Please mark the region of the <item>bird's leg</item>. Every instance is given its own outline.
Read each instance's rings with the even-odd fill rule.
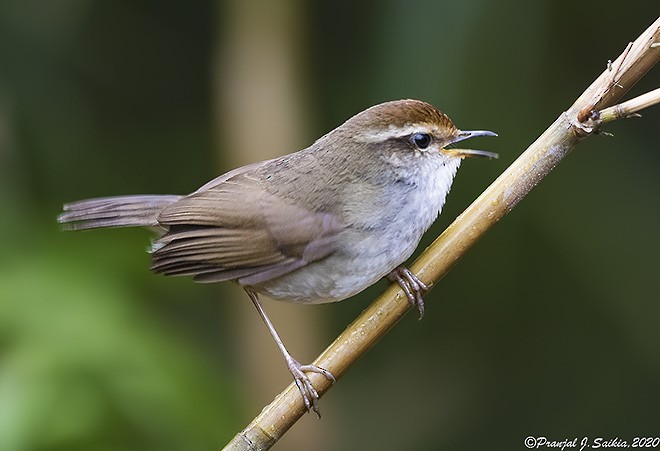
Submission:
[[[332,373],[327,370],[315,365],[303,365],[293,358],[284,345],[275,328],[263,309],[259,301],[257,293],[248,289],[244,289],[252,301],[266,326],[280,350],[299,390],[303,399],[307,411],[314,410],[318,417],[321,417],[318,403],[319,397],[318,393],[314,387],[306,372],[315,372],[321,374],[334,383],[336,380]]]
[[[419,312],[419,321],[424,317],[424,302],[422,296],[424,294],[428,291],[428,287],[414,274],[409,270],[403,266],[399,266],[393,270],[386,276],[387,280],[393,283],[396,282],[403,290],[412,306],[417,308]]]

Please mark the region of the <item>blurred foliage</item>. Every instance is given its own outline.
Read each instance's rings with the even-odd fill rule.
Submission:
[[[231,324],[222,289],[149,275],[146,232],[127,229],[63,235],[53,220],[65,201],[98,195],[189,192],[228,167],[214,160],[212,54],[221,35],[223,6],[211,2],[63,0],[11,0],[0,3],[0,231],[3,238],[0,263],[0,451],[46,450],[218,449],[258,411],[238,400]],[[428,298],[428,313],[422,324],[407,318],[362,360],[323,402],[326,416],[333,416],[332,440],[310,446],[314,449],[520,449],[526,436],[623,438],[659,434],[660,314],[657,283],[660,249],[659,111],[657,107],[644,113],[644,118],[608,125],[615,138],[595,136],[586,142],[464,258]],[[422,98],[442,108],[461,127],[495,129],[501,138],[477,143],[502,155],[498,162],[466,161],[442,216],[425,239],[426,245],[586,87],[624,47],[657,17],[657,3],[540,1],[534,2],[339,1],[299,3],[303,11],[312,140],[370,104],[402,97]],[[380,284],[349,302],[323,307],[329,330],[339,331],[383,288]],[[658,87],[657,68],[632,93]]]

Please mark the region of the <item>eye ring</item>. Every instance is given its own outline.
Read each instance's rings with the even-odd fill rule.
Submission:
[[[416,132],[411,135],[410,140],[413,145],[418,148],[422,150],[428,148],[432,141],[432,137],[429,133]]]

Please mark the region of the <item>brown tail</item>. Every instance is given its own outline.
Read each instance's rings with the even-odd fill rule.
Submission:
[[[79,230],[97,228],[142,226],[149,227],[158,225],[157,217],[164,207],[179,200],[182,196],[172,195],[131,195],[127,196],[108,197],[83,200],[65,204],[62,212],[58,217],[58,222],[64,225],[65,230]]]

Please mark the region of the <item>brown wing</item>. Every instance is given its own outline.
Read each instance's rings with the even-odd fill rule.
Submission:
[[[208,282],[235,280],[244,285],[256,285],[285,274],[332,253],[335,249],[337,235],[344,227],[335,217],[328,213],[310,211],[293,205],[265,191],[258,177],[249,171],[240,173],[228,178],[222,177],[199,190],[165,208],[157,219],[159,223],[168,228],[168,232],[154,243],[152,254],[154,271],[169,275],[194,275],[195,281]]]

